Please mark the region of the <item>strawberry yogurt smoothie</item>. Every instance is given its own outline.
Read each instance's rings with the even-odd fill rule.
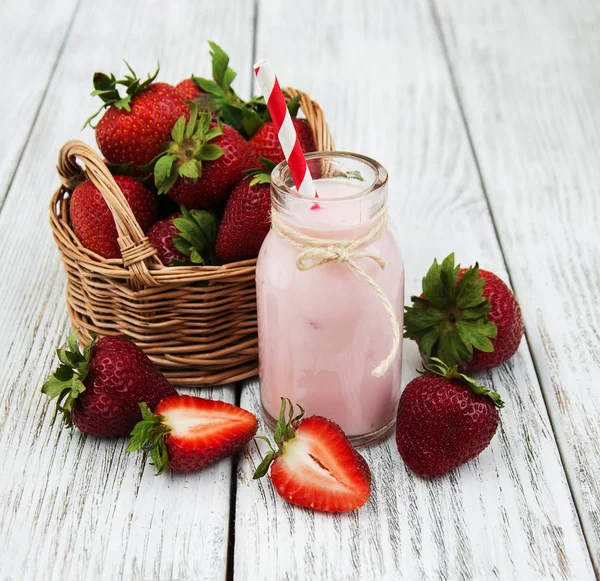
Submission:
[[[381,299],[369,284],[344,262],[330,260],[306,270],[299,270],[296,261],[300,251],[285,240],[273,228],[263,243],[258,260],[256,277],[257,291],[259,344],[260,392],[264,416],[271,427],[279,414],[282,396],[302,406],[308,415],[322,415],[338,423],[356,446],[381,439],[394,424],[401,384],[401,348],[384,377],[376,377],[371,373],[390,353],[392,342],[392,328]],[[277,166],[272,174],[272,206],[285,224],[312,238],[335,240],[352,240],[364,237],[379,221],[387,209],[387,173],[377,162],[355,154],[321,153],[306,155],[313,176],[324,176],[314,181],[320,198],[316,209],[314,199],[301,198],[294,192],[286,162]],[[379,286],[392,304],[402,329],[404,276],[402,261],[394,238],[386,227],[378,237],[358,251],[370,251],[386,262],[383,271],[374,259],[366,257],[356,258],[356,262]]]

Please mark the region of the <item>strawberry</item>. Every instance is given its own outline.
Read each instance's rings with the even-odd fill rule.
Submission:
[[[468,373],[496,367],[512,356],[517,350],[524,332],[524,326],[520,308],[512,291],[493,273],[479,269],[478,265],[464,270],[454,263],[454,255],[450,254],[440,265],[435,261],[423,280],[423,295],[410,297],[414,305],[406,308],[404,337],[418,341],[423,358],[437,357],[449,365],[461,365]]]
[[[242,179],[244,170],[252,168],[259,162],[247,142],[232,128],[226,125],[219,125],[211,122],[210,114],[205,112],[198,114],[197,106],[193,105],[191,116],[187,124],[183,115],[176,123],[172,132],[172,139],[162,156],[157,160],[154,169],[155,182],[159,195],[166,192],[172,199],[190,209],[202,208],[207,209],[224,202],[236,183]]]
[[[175,472],[188,472],[198,470],[238,451],[253,437],[257,429],[257,418],[248,411],[228,403],[184,395],[164,398],[157,406],[153,414],[146,403],[139,403],[143,419],[133,429],[127,451],[148,450],[159,475],[167,465]]]
[[[239,261],[257,257],[261,246],[270,229],[270,173],[275,166],[271,161],[261,158],[263,169],[250,170],[246,172],[246,178],[235,187],[227,201],[217,239],[217,256],[224,263]]]
[[[89,179],[75,187],[71,197],[69,212],[72,226],[77,237],[83,246],[106,258],[121,258],[121,251],[117,240],[118,235],[113,216],[101,193]],[[156,196],[137,180],[129,176],[117,176],[113,177],[124,195],[140,227],[145,233],[155,221],[157,216],[158,206]]]
[[[277,128],[273,122],[269,121],[262,126],[249,141],[252,148],[258,156],[272,160],[276,165],[285,159],[283,151],[279,142]],[[316,150],[316,146],[312,129],[304,119],[292,118],[293,123],[302,149],[305,153],[311,152]]]
[[[216,218],[209,212],[202,210],[193,210],[189,212],[181,205],[181,212],[158,222],[149,230],[147,235],[150,242],[158,251],[158,257],[165,266],[170,266],[198,264],[216,264],[215,245],[217,234],[218,224]]]
[[[92,94],[100,96],[104,104],[86,123],[91,125],[92,120],[105,108],[109,107],[96,127],[96,139],[99,147],[108,162],[119,165],[130,164],[137,168],[150,163],[162,150],[164,143],[168,141],[173,126],[182,115],[189,117],[189,107],[178,89],[165,83],[154,82],[159,69],[142,83],[130,66],[126,63],[131,75],[117,81],[113,75],[108,76],[103,73],[95,73],[93,81],[95,89]],[[126,87],[126,95],[122,98],[117,88],[117,84]]]
[[[60,365],[44,384],[42,391],[52,399],[57,398],[56,412],[62,412],[64,422],[67,427],[74,425],[84,432],[98,436],[126,436],[141,418],[138,402],[143,401],[154,407],[164,398],[178,393],[138,346],[129,340],[118,336],[103,337],[97,341],[91,340],[81,354],[74,331],[69,336],[66,344],[57,351]]]
[[[408,384],[401,395],[397,415],[396,443],[400,454],[408,467],[422,477],[438,477],[476,457],[488,446],[496,431],[499,420],[498,409],[504,405],[498,394],[476,384],[474,380],[457,372],[457,366],[450,368],[438,358],[431,358],[430,364],[426,366],[421,376],[414,379]]]
[[[205,93],[196,83],[193,78],[187,78],[175,85],[175,87],[180,93],[185,100],[192,100],[200,95]]]
[[[270,478],[278,494],[291,503],[301,506],[329,512],[343,512],[357,509],[364,505],[370,496],[371,474],[365,459],[353,448],[341,428],[331,420],[318,416],[302,419],[304,410],[299,406],[301,413],[294,418],[293,405],[289,402],[289,419],[285,421],[286,401],[282,399],[282,405],[279,420],[276,425],[274,437],[278,450],[274,449],[267,438],[262,437],[269,445],[271,451],[267,453],[253,475],[255,479],[264,476],[271,465]]]

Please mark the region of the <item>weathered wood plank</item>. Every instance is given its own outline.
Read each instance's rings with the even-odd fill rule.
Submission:
[[[523,306],[529,340],[569,478],[598,575],[600,570],[600,405],[597,395],[597,378],[600,371],[600,238],[597,231],[600,218],[600,198],[597,192],[600,179],[600,118],[598,114],[600,51],[600,4],[583,0],[565,3],[559,1],[515,3],[441,0],[436,2],[463,106],[477,154],[493,214],[513,282]]]
[[[31,137],[0,216],[0,255],[1,265],[0,404],[2,429],[3,481],[0,490],[0,553],[5,557],[0,564],[0,578],[13,580],[46,579],[225,579],[230,513],[231,458],[190,476],[154,476],[154,469],[133,454],[124,454],[125,440],[106,441],[59,429],[51,424],[52,408],[38,391],[53,362],[55,346],[65,338],[68,328],[64,298],[64,273],[47,224],[47,202],[58,181],[54,168],[60,146],[69,138],[80,136],[79,127],[97,105],[89,95],[93,70],[120,69],[123,56],[141,73],[152,70],[160,58],[163,80],[175,82],[193,72],[210,75],[207,39],[213,39],[229,49],[240,73],[239,88],[243,94],[250,87],[253,5],[243,0],[225,4],[188,1],[169,4],[143,1],[122,2],[111,0],[102,3],[86,1],[80,8]],[[234,402],[233,387],[199,391],[208,396]],[[93,134],[88,129],[83,138],[93,143]]]
[[[506,400],[501,426],[489,449],[476,460],[445,477],[431,482],[414,476],[403,464],[392,439],[364,451],[373,473],[374,493],[367,505],[355,514],[331,516],[291,507],[278,497],[268,480],[252,482],[252,471],[259,461],[262,442],[251,447],[238,467],[234,574],[237,579],[507,579],[592,579],[593,572],[526,342],[513,361],[484,377]],[[428,5],[411,0],[373,4],[366,2],[281,2],[265,0],[260,3],[257,58],[270,58],[282,82],[304,89],[322,104],[339,148],[359,151],[380,160],[390,171],[391,196],[390,206],[406,265],[407,296],[417,291],[422,277],[434,256],[441,259],[453,249],[463,264],[478,261],[508,279],[438,37]],[[242,392],[242,405],[259,414],[258,383],[249,381]],[[405,344],[404,383],[414,376],[419,359],[414,345]]]
[[[0,53],[3,57],[0,61],[0,78],[2,82],[0,93],[0,110],[2,114],[3,133],[5,137],[0,143],[0,208],[17,165],[53,70],[78,1],[74,0],[54,0],[46,2],[38,0],[26,0],[19,2],[5,0],[0,3]]]

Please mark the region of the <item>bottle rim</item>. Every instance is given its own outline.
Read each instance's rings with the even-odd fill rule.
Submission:
[[[318,159],[345,159],[364,164],[371,170],[373,177],[364,188],[347,196],[339,197],[328,197],[319,195],[318,201],[329,204],[342,203],[350,200],[363,199],[371,194],[377,194],[388,182],[388,172],[379,162],[365,155],[346,151],[319,151],[305,154],[307,162]],[[299,194],[293,185],[293,181],[288,163],[285,159],[275,167],[271,174],[271,187],[276,189],[278,193],[298,199],[310,199]],[[343,176],[331,176],[335,177],[345,177]]]

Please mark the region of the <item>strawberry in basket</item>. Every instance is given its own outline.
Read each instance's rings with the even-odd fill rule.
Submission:
[[[207,209],[224,203],[233,188],[244,176],[244,171],[258,165],[258,159],[244,138],[232,127],[211,122],[211,113],[199,112],[194,104],[189,120],[186,124],[186,116],[182,115],[173,128],[171,135],[172,139],[154,165],[154,180],[159,194],[167,193],[173,200],[189,209]]]
[[[217,265],[217,258],[215,254],[215,242],[217,237],[218,221],[213,213],[203,210],[193,210],[189,211],[181,205],[181,212],[158,222],[149,230],[147,235],[150,242],[157,250],[158,257],[165,266],[192,265]]]
[[[120,258],[121,254],[117,239],[118,235],[113,216],[100,191],[90,180],[86,180],[75,188],[72,194],[70,204],[70,217],[74,232],[84,247],[97,253],[105,258]],[[156,196],[141,183],[133,177],[116,175],[114,179],[124,195],[138,223],[145,233],[157,219],[158,205]]]
[[[257,257],[261,246],[270,229],[270,174],[276,164],[266,159],[260,158],[263,167],[246,171],[246,177],[233,190],[227,202],[218,234],[216,245],[217,256],[224,263],[240,261]]]
[[[168,141],[172,128],[181,116],[189,117],[189,108],[179,90],[167,83],[155,82],[159,69],[144,81],[140,80],[130,66],[126,63],[131,74],[122,79],[118,80],[112,75],[96,72],[93,79],[95,90],[91,93],[102,98],[103,106],[85,122],[91,125],[93,119],[104,109],[108,108],[96,127],[96,139],[101,152],[109,163],[119,165],[129,164],[137,168],[149,164],[162,150],[164,144]],[[119,84],[126,89],[125,95],[121,95],[118,89]]]

